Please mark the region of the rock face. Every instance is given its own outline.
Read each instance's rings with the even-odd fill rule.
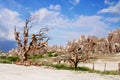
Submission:
[[[114,31],[110,33],[109,32],[108,39],[109,43],[110,51],[114,53],[116,52],[120,52],[120,29]]]
[[[45,49],[41,50],[39,48],[38,52],[36,52],[37,54],[40,53],[38,54],[42,53],[53,52],[66,53],[66,52],[70,46],[74,43],[80,44],[79,45],[81,48],[83,52],[88,53],[119,53],[120,51],[120,29],[118,29],[112,32],[110,32],[106,38],[99,38],[95,36],[88,36],[87,38],[83,35],[81,35],[81,36],[78,40],[68,41],[67,45],[65,47],[61,46],[53,45],[55,46],[47,46]],[[13,49],[10,53],[14,51]]]
[[[17,54],[17,49],[11,49],[7,54],[7,56],[18,56],[20,54]]]
[[[95,36],[88,36],[88,38],[85,38],[84,34],[83,36],[82,34],[79,40],[77,40],[76,39],[77,45],[78,43],[81,48],[83,52],[88,53],[116,53],[120,52],[120,29],[118,29],[114,31],[108,34],[109,35],[105,38],[99,38]],[[69,41],[66,47],[68,47],[74,42],[76,41],[75,40],[72,42]]]

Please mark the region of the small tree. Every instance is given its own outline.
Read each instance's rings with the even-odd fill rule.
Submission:
[[[21,61],[23,62],[27,60],[27,56],[30,51],[34,52],[39,49],[46,47],[47,43],[48,45],[48,40],[50,39],[47,35],[48,30],[49,32],[49,28],[41,28],[38,34],[32,34],[32,36],[29,35],[29,31],[32,27],[32,25],[30,25],[31,20],[30,19],[26,19],[25,24],[25,25],[23,33],[23,39],[20,39],[20,32],[17,32],[16,27],[15,28],[14,32],[15,31],[14,33],[16,42],[17,42],[18,46],[18,50],[17,51],[20,56]]]
[[[83,53],[78,43],[76,42],[74,42],[70,45],[69,46],[67,50],[67,55],[66,56],[70,63],[71,62],[72,62],[74,66],[75,70],[78,66],[78,63],[83,62],[89,59],[89,54],[87,53]]]

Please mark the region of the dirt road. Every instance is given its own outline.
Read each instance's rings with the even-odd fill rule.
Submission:
[[[22,66],[11,64],[0,64],[0,80],[120,80],[120,76],[108,75],[103,75],[91,73],[83,72],[77,72],[65,70],[58,70],[50,69],[42,67],[29,66],[29,67]]]

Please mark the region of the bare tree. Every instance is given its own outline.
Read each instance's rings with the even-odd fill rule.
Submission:
[[[69,44],[69,48],[67,50],[67,55],[66,56],[70,63],[74,63],[73,64],[75,68],[75,70],[78,66],[78,63],[83,62],[89,59],[89,54],[87,53],[83,53],[78,43],[77,42],[73,42],[70,46]]]
[[[34,52],[39,49],[46,47],[46,45],[47,45],[50,38],[49,37],[48,35],[47,37],[47,32],[51,29],[47,28],[41,28],[38,34],[32,34],[32,36],[29,35],[29,30],[33,27],[31,23],[31,20],[30,19],[26,19],[25,24],[24,30],[23,33],[23,37],[25,38],[21,39],[20,38],[20,32],[17,32],[16,27],[15,28],[14,32],[16,43],[17,41],[18,47],[18,51],[17,51],[20,56],[20,58],[22,62],[27,61],[27,56],[30,51]]]

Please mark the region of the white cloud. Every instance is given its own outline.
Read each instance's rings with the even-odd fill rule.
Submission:
[[[52,34],[56,41],[58,39],[64,40],[66,41],[70,39],[77,38],[82,34],[89,35],[104,36],[106,35],[108,31],[105,29],[108,27],[108,23],[107,25],[103,20],[103,17],[99,16],[90,16],[80,15],[77,17],[73,19],[69,19],[68,17],[64,15],[59,12],[49,10],[45,8],[41,8],[43,9],[39,9],[38,11],[31,13],[32,18],[33,17],[36,17],[36,23],[38,23],[39,24],[37,28],[38,29],[39,27],[48,26],[49,26],[55,29],[50,35]]]
[[[88,16],[80,15],[77,17],[73,19],[70,19],[66,16],[60,13],[60,12],[48,10],[47,8],[42,8],[35,12],[31,13],[32,18],[34,18],[36,23],[35,27],[31,29],[31,33],[36,32],[38,32],[41,27],[49,26],[55,29],[51,31],[49,35],[51,35],[52,38],[53,36],[53,42],[56,40],[57,44],[61,44],[61,42],[59,40],[63,40],[63,44],[65,44],[64,40],[65,41],[71,40],[75,38],[79,38],[79,37],[81,34],[90,35],[104,36],[107,32],[107,30],[105,28],[109,26],[104,22],[102,21],[102,17],[100,16]],[[0,37],[5,38],[10,40],[14,40],[13,30],[15,25],[16,25],[18,30],[20,31],[22,31],[18,29],[24,28],[23,27],[24,23],[23,22],[19,16],[19,13],[5,8],[3,9],[1,9],[0,16]],[[52,44],[56,44],[56,43],[52,43]],[[58,43],[57,41],[58,40]]]
[[[80,0],[69,0],[69,3],[73,5],[78,5],[80,2]]]
[[[119,18],[120,14],[120,0],[116,5],[112,5],[107,8],[105,8],[96,13],[101,14],[108,14],[106,13],[113,14],[109,17],[106,17],[105,20],[109,22],[119,22],[120,20],[120,16]],[[107,2],[105,3],[109,3],[107,1],[109,0],[105,0]]]
[[[104,0],[104,3],[108,5],[114,5],[116,3],[114,1],[106,0]]]
[[[98,14],[105,13],[110,13],[120,15],[120,1],[115,5],[113,7],[113,5],[107,8],[103,9],[98,12]]]
[[[68,27],[66,28],[75,27],[83,27],[81,28],[88,27],[92,27],[101,25],[101,26],[105,27],[107,25],[105,23],[101,21],[102,17],[100,16],[87,16],[81,15],[73,19],[69,19],[67,16],[63,15],[59,12],[53,11],[49,11],[49,10],[45,8],[41,8],[43,9],[40,9],[37,11],[31,14],[32,17],[36,17],[37,24],[38,23],[40,23],[40,25],[48,25],[54,27],[64,27],[62,28]]]
[[[51,10],[46,9],[48,8],[42,8],[30,14],[36,23],[37,24],[33,26],[35,27],[31,29],[30,33],[37,32],[38,32],[41,27],[46,27],[46,26],[54,28],[50,33],[49,35],[54,38],[53,39],[52,42],[58,42],[56,43],[51,43],[54,44],[61,44],[61,39],[63,42],[64,45],[65,43],[65,41],[71,40],[75,38],[78,39],[81,34],[90,35],[105,36],[105,35],[107,32],[106,28],[109,27],[107,26],[109,25],[102,21],[103,17],[99,16],[90,16],[80,15],[77,17],[73,19],[70,19],[66,16],[57,11]],[[18,27],[16,28],[20,31],[22,31],[18,29],[24,28],[23,27],[24,24],[23,21],[19,16],[19,13],[5,8],[3,9],[1,9],[0,16],[0,37],[5,38],[10,40],[14,40],[13,30],[15,25]]]
[[[119,22],[120,21],[120,17],[116,17],[112,18],[110,17],[105,19],[107,20],[105,21],[114,22]]]
[[[55,10],[60,11],[61,10],[61,6],[59,5],[52,5],[52,3],[49,7],[50,10]]]
[[[10,40],[14,40],[14,31],[13,33],[14,29],[15,25],[16,25],[18,29],[22,29],[20,28],[24,26],[22,26],[23,23],[21,19],[19,17],[19,13],[15,11],[10,10],[6,8],[2,8],[4,9],[0,9],[0,34],[3,34],[1,35],[0,36],[2,38],[4,38]]]
[[[65,25],[67,21],[67,18],[59,12],[53,11],[49,11],[49,10],[45,8],[41,8],[43,9],[40,9],[37,11],[33,13],[31,13],[31,16],[35,18],[38,25],[44,26],[42,25],[46,26],[49,25],[47,26],[51,26],[55,27],[56,25],[56,27],[61,26],[61,27]],[[62,22],[62,23],[61,24],[61,22]]]

